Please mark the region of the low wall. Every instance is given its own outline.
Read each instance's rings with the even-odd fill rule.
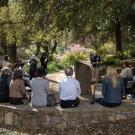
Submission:
[[[78,108],[72,109],[61,109],[59,106],[55,107],[46,107],[42,109],[40,108],[31,108],[29,105],[25,106],[20,106],[14,107],[7,104],[1,104],[0,107],[0,125],[3,127],[10,128],[14,128],[20,131],[27,132],[28,132],[32,135],[39,133],[46,133],[46,135],[100,135],[134,135],[135,133],[135,104],[132,102],[128,103],[124,103],[121,107],[115,108],[105,108],[97,104],[93,105],[89,105],[91,104],[86,100],[81,103]]]

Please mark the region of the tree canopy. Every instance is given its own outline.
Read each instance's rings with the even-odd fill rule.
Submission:
[[[130,41],[134,40],[133,36],[135,33],[135,2],[132,0],[73,0],[0,0],[0,32],[1,46],[7,53],[6,48],[10,45],[23,46],[27,47],[31,44],[36,44],[38,49],[39,46],[45,48],[46,45],[49,46],[54,42],[61,38],[62,33],[70,33],[72,36],[72,41],[84,43],[88,38],[97,48],[99,44],[109,41],[107,40],[113,40],[116,44],[116,51],[122,51],[123,49],[122,43],[126,40],[130,40]]]

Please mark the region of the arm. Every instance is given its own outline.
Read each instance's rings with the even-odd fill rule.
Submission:
[[[121,78],[120,82],[121,81],[120,85],[121,83],[121,90],[122,96],[125,96],[125,87],[123,79]]]
[[[61,84],[59,82],[59,95],[61,98]]]
[[[76,88],[77,86],[77,97],[79,97],[81,93],[80,83],[77,81]]]
[[[101,58],[102,57],[98,56],[99,57],[98,62],[100,63],[101,62]]]
[[[26,93],[26,89],[23,81],[22,79],[20,83],[20,88],[21,92],[24,97],[27,97]]]
[[[105,96],[107,88],[106,85],[106,79],[104,79],[102,85],[102,92],[103,98]]]
[[[48,82],[45,83],[45,87],[47,94],[50,94],[49,87],[49,81],[45,80]]]

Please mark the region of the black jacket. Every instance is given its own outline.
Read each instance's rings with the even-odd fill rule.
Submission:
[[[9,86],[11,78],[10,76],[6,74],[2,74],[0,77],[0,102],[4,100],[4,99],[8,99],[9,95]]]

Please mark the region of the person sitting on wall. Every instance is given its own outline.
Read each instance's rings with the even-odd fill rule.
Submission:
[[[10,104],[17,105],[24,104],[24,100],[27,98],[26,90],[23,79],[23,74],[22,70],[18,69],[16,69],[13,74],[13,78],[10,83],[9,92],[9,100]]]
[[[132,69],[127,61],[126,61],[123,66],[123,68],[120,74],[120,75],[123,79],[125,87],[126,88],[127,84],[128,81],[132,81],[133,79]],[[125,98],[126,98],[128,93],[126,89],[125,89]]]
[[[81,91],[80,84],[76,79],[72,78],[73,74],[73,69],[72,67],[68,67],[65,69],[65,73],[66,77],[64,80],[60,81],[59,85],[60,95],[60,106],[63,108],[72,108],[78,106],[80,102],[79,99],[79,95],[80,97]]]
[[[5,55],[4,61],[2,63],[2,67],[8,67],[6,66],[10,63],[9,60],[9,56],[7,55]]]
[[[0,102],[8,102],[9,100],[9,85],[11,80],[11,76],[9,74],[9,68],[7,67],[3,67],[5,68],[2,68],[0,79]]]
[[[125,88],[124,83],[122,78],[118,76],[117,72],[115,68],[116,67],[109,66],[107,69],[107,73],[105,78],[103,79],[102,88],[102,92],[103,98],[98,98],[97,97],[96,102],[106,107],[113,107],[120,106],[122,102],[122,97],[124,96],[125,92]]]
[[[32,78],[31,82],[30,83],[32,89],[32,93],[31,102],[32,106],[37,107],[42,107],[47,106],[47,93],[49,93],[49,81],[45,79],[46,74],[47,74],[43,67],[38,67],[40,68],[37,68],[36,74],[36,78]]]

